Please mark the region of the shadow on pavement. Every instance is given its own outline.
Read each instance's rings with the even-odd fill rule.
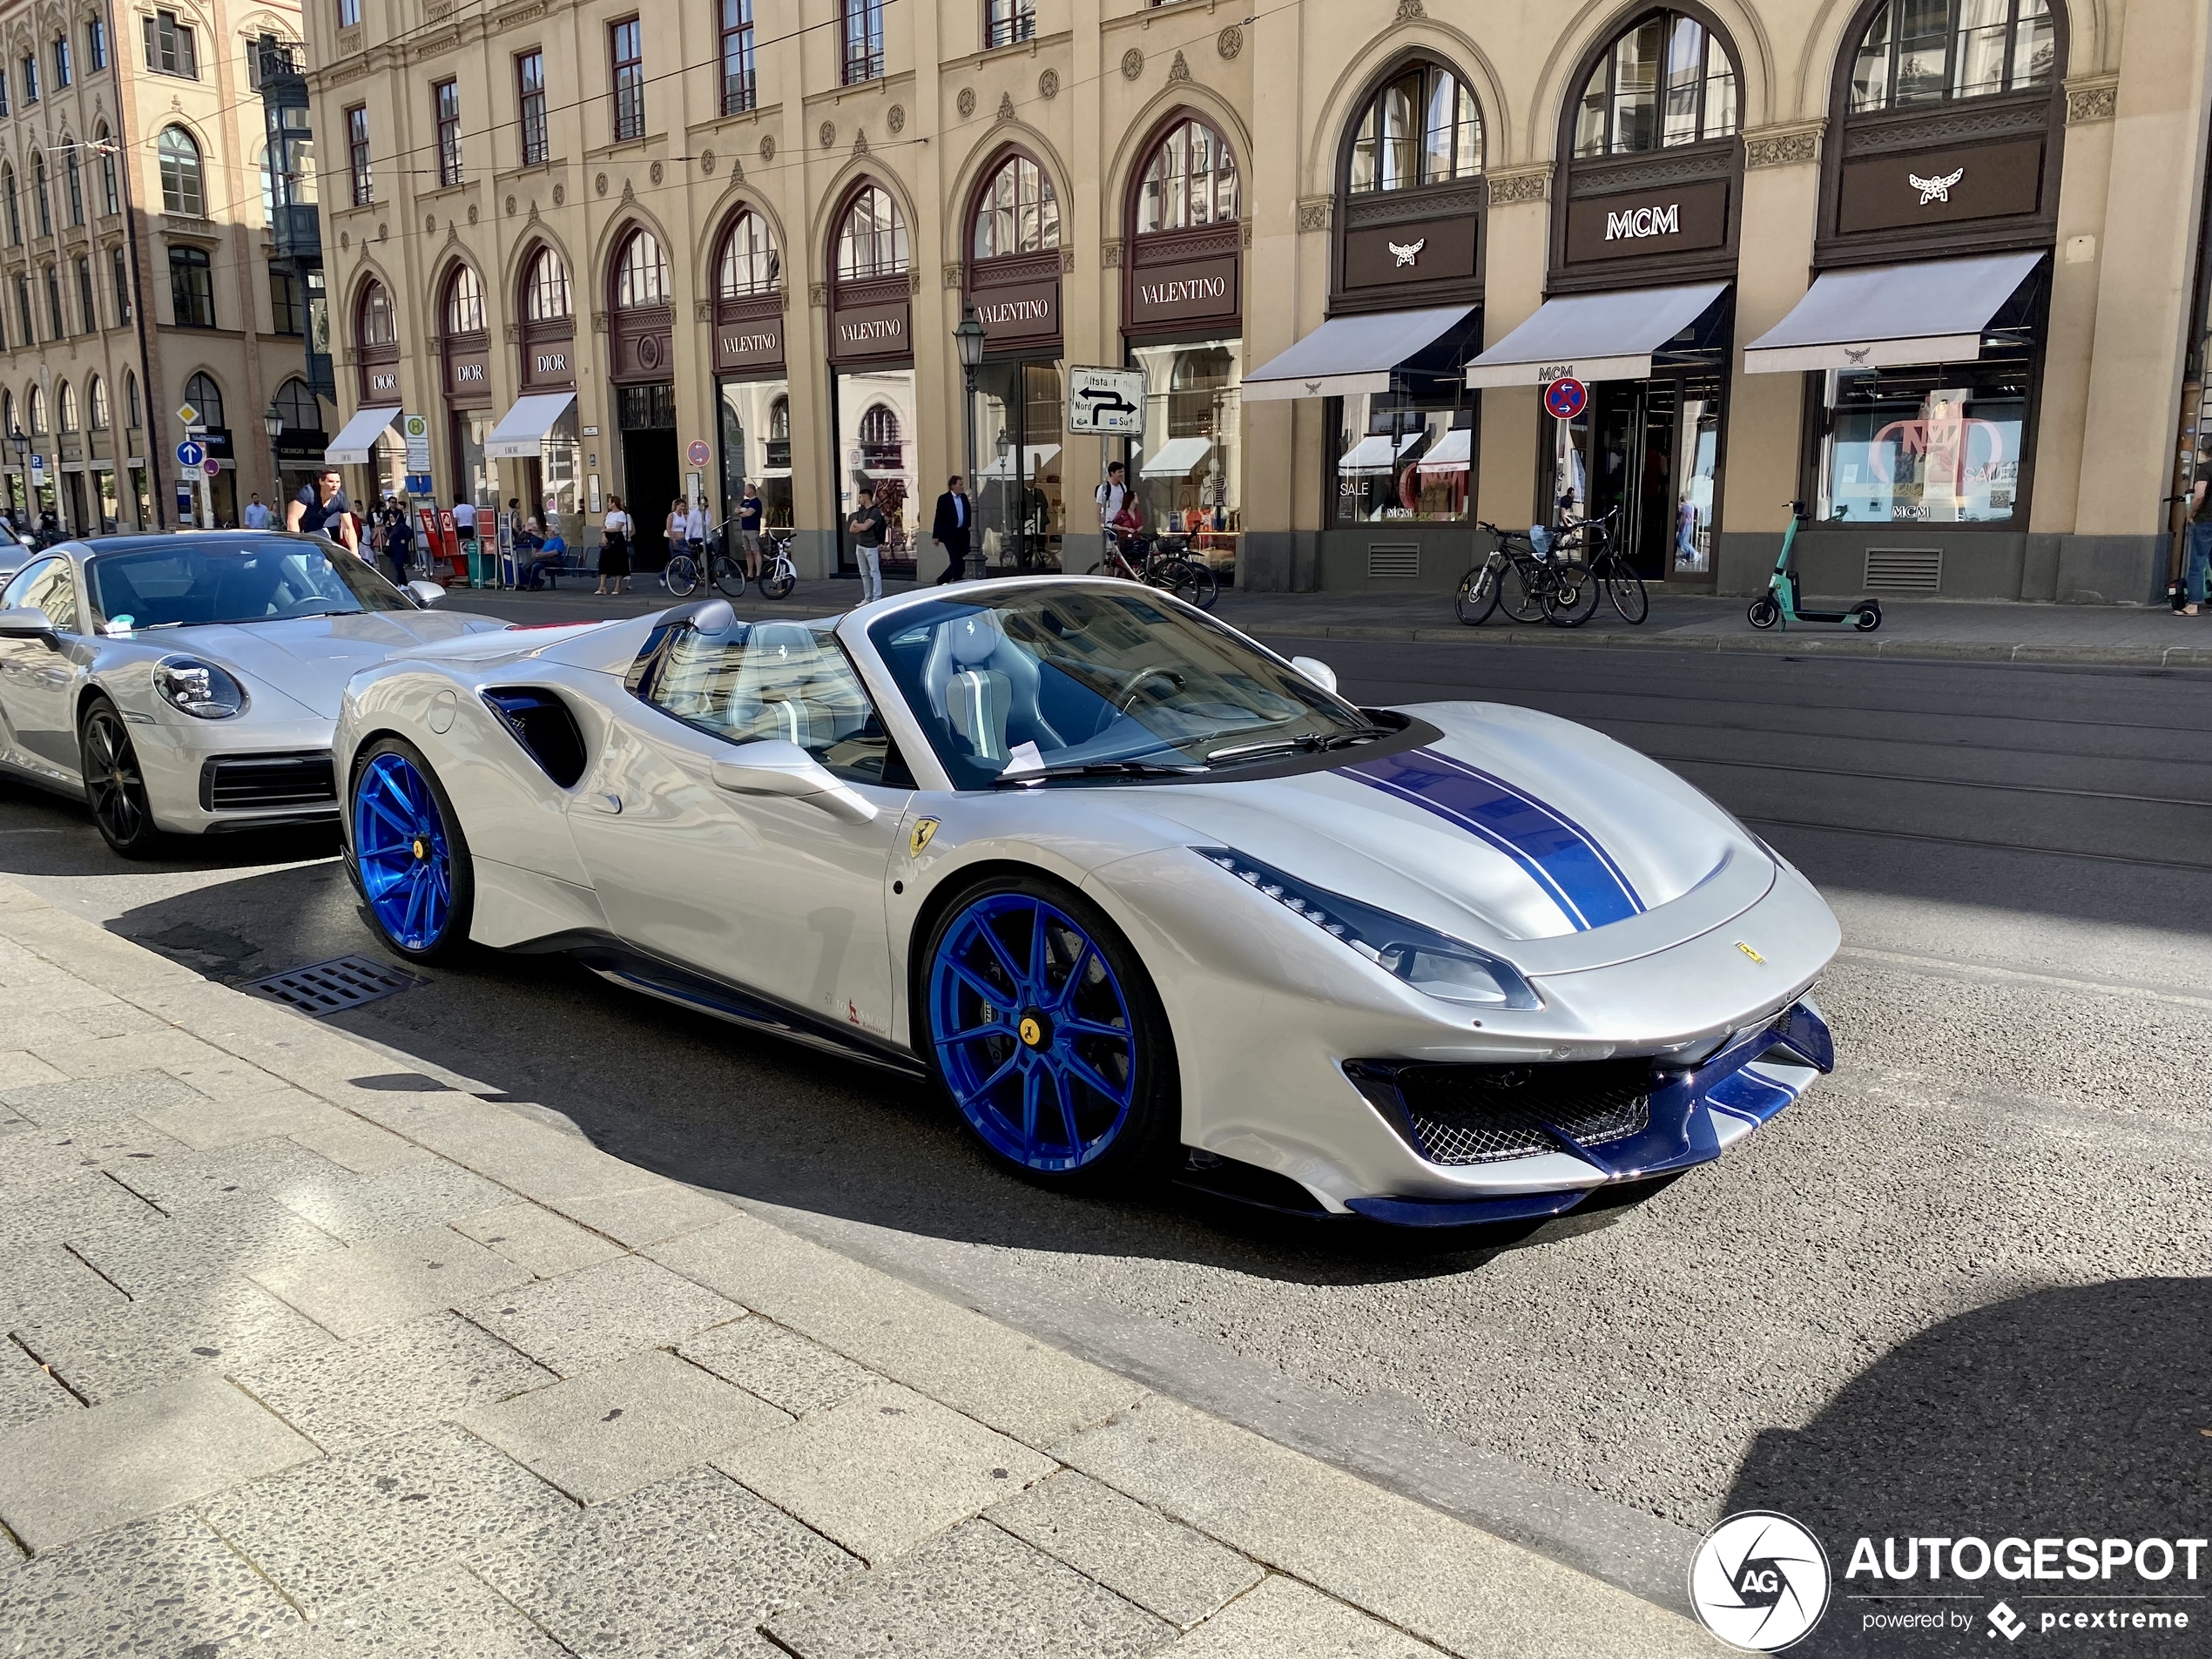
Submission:
[[[1828,1551],[1836,1587],[1829,1612],[1800,1651],[1811,1655],[1945,1655],[1997,1653],[1986,1615],[2001,1598],[2034,1629],[2044,1613],[2114,1607],[2188,1612],[2188,1631],[2035,1631],[2038,1650],[2076,1656],[2212,1652],[2212,1548],[2202,1552],[2195,1583],[2179,1565],[2164,1582],[2142,1582],[2125,1570],[2107,1582],[1982,1580],[1898,1582],[1898,1592],[1965,1595],[1963,1601],[1855,1600],[1883,1587],[1866,1577],[1844,1579],[1856,1540],[1896,1538],[1901,1558],[1907,1537],[2179,1539],[2206,1534],[2205,1478],[2212,1456],[2212,1278],[2138,1278],[2031,1292],[1950,1319],[1890,1352],[1847,1385],[1805,1429],[1764,1431],[1742,1463],[1723,1511],[1774,1510],[1810,1527]],[[1865,1629],[1868,1613],[1939,1608],[1967,1614],[1966,1629],[1939,1634]],[[2136,1595],[2161,1590],[2196,1600],[2118,1602],[2096,1593]]]

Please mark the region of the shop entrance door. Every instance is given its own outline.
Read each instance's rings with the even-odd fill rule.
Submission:
[[[63,474],[67,497],[70,527],[72,533],[78,536],[98,535],[100,527],[88,516],[84,475],[81,472],[69,472]]]
[[[617,387],[617,418],[622,445],[624,506],[634,524],[633,567],[641,572],[663,570],[667,559],[664,528],[671,501],[682,494],[683,485],[672,381]]]
[[[1566,498],[1568,513],[1601,518],[1617,510],[1616,543],[1635,571],[1648,581],[1709,579],[1711,574],[1720,415],[1720,388],[1716,375],[1697,373],[1658,376],[1646,381],[1595,382],[1584,415],[1572,422],[1554,422],[1551,500]]]
[[[1008,572],[1059,571],[1063,536],[1064,382],[1059,361],[986,362],[976,374],[976,476],[970,482],[981,550],[993,570]]]

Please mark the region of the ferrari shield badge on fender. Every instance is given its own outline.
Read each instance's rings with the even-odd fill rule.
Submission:
[[[940,826],[940,820],[931,818],[924,818],[916,822],[910,834],[909,847],[910,857],[918,858],[930,843]]]
[[[1764,966],[1765,959],[1760,954],[1747,943],[1737,941],[1737,948],[1756,964]]]

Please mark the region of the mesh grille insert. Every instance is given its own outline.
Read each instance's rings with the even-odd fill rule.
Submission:
[[[1561,1150],[1556,1135],[1589,1147],[1631,1137],[1649,1126],[1649,1062],[1631,1061],[1507,1067],[1469,1065],[1410,1066],[1399,1071],[1397,1078],[1417,1149],[1427,1161],[1442,1165],[1465,1165],[1531,1157]]]

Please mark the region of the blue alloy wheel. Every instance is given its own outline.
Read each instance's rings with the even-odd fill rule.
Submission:
[[[455,909],[454,860],[440,797],[423,771],[405,754],[388,749],[374,756],[362,769],[355,787],[353,826],[354,849],[361,887],[379,928],[401,950],[417,956],[435,953],[444,941]]]
[[[940,1073],[967,1121],[995,1152],[1030,1171],[1056,1175],[1082,1170],[1105,1157],[1124,1136],[1138,1103],[1142,1039],[1131,1015],[1131,1001],[1107,954],[1085,927],[1053,902],[1027,892],[995,892],[974,900],[940,930],[928,985],[930,1032]]]

